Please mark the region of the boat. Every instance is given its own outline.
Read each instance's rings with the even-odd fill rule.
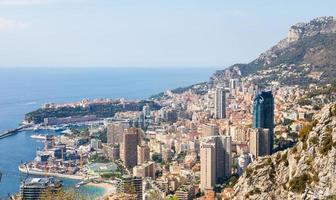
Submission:
[[[84,185],[88,183],[86,181],[82,181],[78,183],[75,185],[75,188],[79,188]]]
[[[30,137],[34,139],[38,139],[45,140],[46,139],[46,135],[40,134],[34,134],[30,136]]]
[[[52,130],[56,131],[60,131],[65,130],[61,127],[54,127],[54,129]]]

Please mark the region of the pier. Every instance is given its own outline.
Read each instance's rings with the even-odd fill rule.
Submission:
[[[8,130],[0,134],[0,139],[2,139],[13,135],[17,133],[22,130],[22,129],[27,128],[30,126],[28,125],[22,125],[14,129]]]

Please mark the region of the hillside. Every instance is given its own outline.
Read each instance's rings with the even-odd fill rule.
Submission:
[[[236,64],[224,70],[217,71],[211,78],[211,82],[216,83],[226,81],[224,79],[251,76],[261,74],[265,74],[269,75],[258,81],[259,82],[267,82],[269,78],[273,81],[277,81],[282,84],[297,85],[301,85],[305,86],[310,83],[317,83],[321,84],[332,83],[336,74],[336,17],[319,17],[307,23],[301,23],[291,26],[288,32],[288,37],[282,40],[276,45],[260,55],[258,58],[247,64]],[[271,69],[273,72],[266,71]]]
[[[299,132],[300,141],[292,148],[282,152],[278,152],[271,156],[262,157],[248,166],[246,170],[240,178],[235,186],[235,195],[234,199],[329,199],[336,199],[336,136],[336,104],[331,104],[324,107],[321,111],[313,117],[313,122],[308,124]]]

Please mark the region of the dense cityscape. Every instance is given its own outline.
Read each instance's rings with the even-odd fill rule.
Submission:
[[[141,111],[116,112],[115,117],[97,120],[96,116],[90,116],[58,118],[45,118],[42,124],[34,125],[29,128],[38,129],[45,128],[62,129],[64,134],[60,136],[42,135],[32,135],[37,139],[44,139],[45,147],[37,152],[34,161],[20,165],[20,170],[24,173],[72,178],[83,180],[76,187],[89,183],[103,184],[108,190],[105,199],[159,199],[172,198],[187,200],[197,198],[207,200],[220,198],[229,199],[234,196],[235,191],[234,187],[238,179],[252,162],[293,146],[299,139],[298,131],[311,122],[313,116],[319,109],[310,105],[301,105],[297,102],[305,96],[319,87],[315,84],[310,84],[309,90],[291,86],[273,86],[266,89],[261,89],[253,83],[258,76],[251,76],[247,78],[236,78],[226,79],[222,82],[197,85],[178,93],[167,91],[162,95],[150,100],[163,107],[152,107],[147,104],[143,106]],[[61,186],[53,181],[41,178],[31,178],[21,184],[21,196],[31,195],[32,185],[35,191],[39,187],[51,187],[55,189]],[[66,107],[88,107],[99,104],[103,105],[113,100],[98,99],[93,101],[84,100],[79,103],[57,104],[45,104],[43,109],[60,109]]]
[[[99,199],[104,200],[174,200],[289,199],[312,199],[335,200],[336,196],[336,107],[335,57],[336,35],[336,17],[318,17],[308,22],[296,24],[290,27],[287,37],[248,64],[236,64],[214,72],[212,76],[204,82],[165,91],[141,100],[113,98],[84,99],[80,101],[64,103],[46,102],[39,108],[26,113],[22,122],[17,128],[0,133],[0,140],[20,134],[24,131],[33,131],[29,138],[43,143],[43,147],[36,150],[35,157],[27,162],[22,160],[17,168],[22,176],[17,194],[8,194],[10,199],[19,200]],[[81,187],[92,186],[103,189],[103,194],[92,197],[83,193]],[[75,186],[67,187],[62,183],[64,179],[76,180]],[[0,183],[3,175],[0,168]]]

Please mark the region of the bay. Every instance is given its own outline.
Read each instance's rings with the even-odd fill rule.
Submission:
[[[94,99],[95,98],[115,98],[142,99],[166,90],[201,82],[208,81],[209,77],[216,70],[212,68],[105,68],[0,68],[0,132],[9,129],[17,127],[24,117],[24,114],[38,108],[45,103],[53,102],[57,103],[78,101],[84,98]],[[43,144],[29,137],[34,131],[24,131],[10,137],[0,140],[0,171],[4,174],[0,186],[0,197],[5,197],[9,194],[17,193],[19,190],[20,180],[25,177],[18,172],[18,166],[22,160],[24,162],[34,159],[37,148],[42,148]],[[90,193],[101,193],[102,191],[96,188],[85,188]],[[72,186],[77,182],[72,180],[64,180],[65,186]],[[49,132],[43,132],[46,134],[54,134]]]

